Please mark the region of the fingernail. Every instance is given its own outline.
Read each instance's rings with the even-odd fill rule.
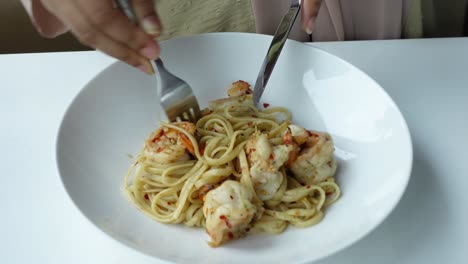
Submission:
[[[148,34],[155,36],[159,36],[160,32],[161,32],[159,24],[159,22],[155,16],[150,16],[143,18],[143,19],[141,23],[143,30]]]
[[[306,30],[305,28],[307,34],[310,34],[308,35],[312,34],[315,22],[315,18],[311,18],[308,22],[307,25]]]
[[[153,42],[149,42],[145,47],[140,50],[140,53],[147,58],[147,59],[152,60],[156,59],[158,57],[156,44]]]
[[[146,69],[148,68],[143,65],[140,65],[136,67],[138,68],[138,69],[147,74],[149,74],[148,70]]]

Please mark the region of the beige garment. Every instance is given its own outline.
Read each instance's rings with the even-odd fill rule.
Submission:
[[[329,41],[352,40],[377,39],[393,39],[405,37],[422,37],[422,27],[421,0],[323,0],[322,4],[317,17],[316,24],[312,37],[313,41]],[[252,0],[256,21],[256,26],[257,32],[267,34],[273,34],[277,24],[280,22],[282,16],[288,8],[290,1],[286,0]],[[299,17],[291,34],[291,38],[302,41],[307,41],[308,37],[301,29]]]
[[[163,33],[159,40],[164,40],[172,37],[190,35],[208,32],[255,32],[255,27],[253,14],[250,0],[156,0],[156,6],[163,25]]]

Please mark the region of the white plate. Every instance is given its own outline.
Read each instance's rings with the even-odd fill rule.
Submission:
[[[163,117],[156,96],[155,79],[118,62],[101,73],[84,88],[69,108],[62,122],[57,143],[57,161],[63,184],[76,205],[87,218],[111,237],[139,251],[163,260],[191,263],[268,263],[272,260],[278,263],[289,263],[313,261],[338,251],[354,243],[379,225],[397,204],[407,185],[412,165],[412,147],[407,125],[397,106],[378,84],[350,64],[328,53],[298,42],[288,41],[273,73],[262,100],[276,106],[284,106],[291,110],[295,122],[308,128],[329,131],[335,140],[339,169],[336,177],[343,192],[341,199],[327,210],[324,220],[316,226],[303,229],[289,228],[282,235],[254,235],[214,249],[205,244],[208,238],[204,230],[155,222],[133,207],[122,194],[122,180],[132,162],[128,154],[136,156],[145,139],[158,125],[159,118]],[[224,97],[228,84],[241,79],[253,84],[272,37],[250,34],[218,33],[171,40],[162,44],[162,56],[168,68],[191,84],[203,107],[209,100]]]

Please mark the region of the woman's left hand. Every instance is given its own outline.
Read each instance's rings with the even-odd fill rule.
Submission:
[[[303,29],[309,34],[311,34],[313,30],[315,25],[315,21],[322,2],[322,0],[302,0],[301,17],[301,21]]]

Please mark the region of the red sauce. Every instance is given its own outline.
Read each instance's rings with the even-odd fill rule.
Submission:
[[[222,220],[227,224],[225,225],[229,228],[232,228],[232,225],[231,224],[225,215],[221,215],[220,218]]]
[[[158,141],[159,138],[163,136],[164,136],[165,133],[164,130],[161,130],[156,136],[155,134],[155,138],[151,141],[154,143],[157,141]]]
[[[205,147],[206,147],[206,143],[205,143],[201,145],[200,148],[200,154],[203,155],[204,155]]]

